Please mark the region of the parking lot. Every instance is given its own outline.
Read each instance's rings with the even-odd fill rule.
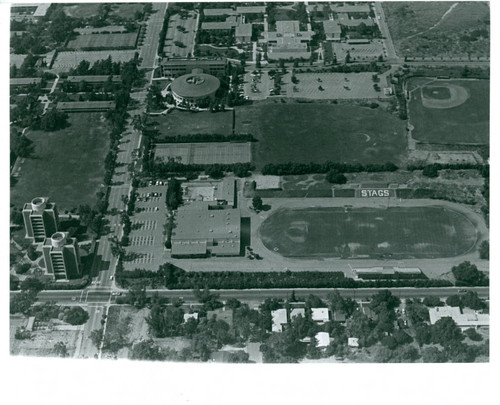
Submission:
[[[375,90],[372,78],[372,73],[300,73],[295,75],[299,82],[295,84],[288,80],[283,80],[282,93],[293,98],[324,99],[367,99],[388,98],[384,93],[383,88],[387,86],[386,74],[382,74],[378,76],[380,79],[378,83],[380,87],[380,91]]]
[[[165,238],[163,234],[166,217],[166,184],[154,184],[137,189],[138,195],[136,205],[136,212],[130,217],[132,222],[132,230],[129,237],[130,241],[129,245],[126,249],[126,254],[134,254],[131,260],[123,262],[125,270],[143,269],[155,271],[159,266],[165,262],[164,256],[165,250],[164,246]]]
[[[248,97],[248,99],[253,100],[261,100],[266,99],[269,95],[271,90],[274,86],[273,79],[272,81],[266,71],[262,71],[262,73],[253,76],[252,72],[245,73],[242,89],[244,91],[244,95]]]
[[[170,18],[163,51],[166,55],[178,57],[187,57],[193,53],[198,17],[197,13],[193,11],[189,13],[187,18],[182,18],[180,14],[175,14]],[[182,44],[182,46],[177,46]]]

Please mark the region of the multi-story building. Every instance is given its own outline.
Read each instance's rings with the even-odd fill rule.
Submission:
[[[223,58],[215,59],[174,59],[164,59],[161,63],[161,72],[163,77],[178,77],[190,73],[195,69],[199,69],[204,73],[219,77],[225,74],[227,63],[227,59]]]
[[[69,238],[67,232],[56,232],[49,238],[45,238],[44,242],[42,246],[43,255],[46,267],[47,273],[52,275],[56,281],[59,280],[67,280],[81,277],[81,264],[78,244],[76,238]]]
[[[47,236],[48,237],[58,231],[59,223],[59,218],[57,209],[55,203],[50,203],[48,197],[36,197],[31,202],[24,205],[22,212],[26,234],[26,238],[31,240],[36,243],[43,242]]]

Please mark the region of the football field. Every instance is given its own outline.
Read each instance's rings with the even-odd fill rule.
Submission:
[[[461,213],[439,206],[423,207],[357,208],[346,209],[342,207],[291,209],[286,208],[277,210],[262,223],[259,232],[262,241],[266,248],[286,257],[333,257],[356,258],[385,258],[398,259],[454,257],[465,253],[474,248],[478,236],[474,225]]]

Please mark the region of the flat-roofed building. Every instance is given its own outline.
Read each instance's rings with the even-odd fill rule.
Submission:
[[[271,311],[272,321],[272,332],[282,332],[283,330],[283,326],[287,324],[288,320],[287,311],[286,309],[276,309],[278,310]]]
[[[161,63],[161,68],[162,76],[167,77],[178,77],[190,73],[195,69],[201,69],[204,73],[216,76],[220,76],[225,73],[227,65],[227,58],[219,58],[217,59],[164,59]]]
[[[241,6],[236,8],[236,12],[239,14],[265,14],[266,12],[266,7],[264,6]]]
[[[246,43],[251,42],[252,36],[252,24],[248,23],[244,23],[246,24],[239,24],[236,28],[235,32],[235,36],[237,43]]]
[[[264,33],[264,39],[268,46],[268,58],[276,60],[283,59],[298,59],[302,58],[306,59],[310,57],[311,53],[308,45],[314,35],[314,31],[309,30],[305,31],[300,31],[300,25],[298,21],[276,21],[276,31],[268,32],[270,31]]]
[[[321,324],[329,321],[329,312],[328,308],[311,308],[311,319],[315,322],[317,322]]]
[[[67,280],[79,278],[81,277],[81,264],[78,244],[76,238],[70,238],[67,232],[55,232],[50,238],[46,238],[42,246],[42,250],[46,268],[48,274],[52,275],[55,280]]]
[[[31,202],[24,205],[22,212],[26,234],[25,237],[37,243],[42,242],[48,237],[57,232],[59,227],[59,217],[57,208],[55,203],[50,203],[48,197],[36,197]]]
[[[315,336],[316,343],[316,347],[324,349],[325,348],[330,345],[330,338],[329,333],[325,332],[318,332]]]
[[[10,81],[10,88],[13,89],[18,89],[16,90],[27,88],[32,85],[39,85],[43,82],[41,78],[11,78]]]
[[[439,320],[446,317],[449,317],[453,319],[459,328],[463,330],[471,328],[485,327],[489,327],[489,314],[483,314],[466,308],[462,309],[459,307],[444,306],[440,307],[435,307],[429,308],[429,316],[431,325],[433,325]]]
[[[203,14],[207,17],[212,17],[225,16],[225,15],[229,16],[233,15],[237,15],[236,11],[230,8],[209,8],[203,10]]]
[[[115,101],[78,101],[76,102],[57,102],[56,109],[61,111],[68,112],[103,112],[111,110],[115,108]]]
[[[360,13],[365,14],[369,14],[371,11],[370,4],[368,3],[360,3],[353,5],[347,5],[334,3],[330,3],[330,6],[333,11],[341,13],[359,14]]]
[[[201,26],[202,31],[203,30],[220,31],[229,31],[236,27],[238,25],[236,19],[229,19],[229,17],[226,21],[220,22],[203,22]]]
[[[79,83],[84,82],[91,84],[102,84],[107,82],[111,78],[112,83],[119,83],[122,81],[120,75],[110,75],[112,76],[104,75],[81,75],[77,76],[68,76],[64,81],[75,84]]]
[[[176,218],[176,226],[173,231],[171,239],[172,245],[172,257],[178,258],[197,257],[206,257],[207,255],[222,256],[236,256],[240,255],[241,234],[241,214],[239,210],[235,209],[220,210],[214,209],[210,210],[208,206],[203,209],[190,209],[178,210]]]
[[[340,41],[341,39],[342,30],[341,27],[337,21],[331,20],[325,20],[327,21],[323,21],[323,24],[326,40],[331,41]]]

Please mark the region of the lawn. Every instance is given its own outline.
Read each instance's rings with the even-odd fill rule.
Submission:
[[[466,253],[475,245],[477,239],[475,227],[467,218],[460,213],[436,206],[437,207],[414,207],[410,208],[394,207],[386,209],[363,208],[346,211],[341,207],[329,208],[284,209],[278,210],[264,221],[259,231],[263,242],[266,247],[286,257],[361,257],[374,258],[383,256],[397,259],[410,258],[428,258],[451,257]]]
[[[107,34],[98,34],[80,35],[78,36],[67,44],[68,49],[107,48],[113,49],[114,48],[135,48],[137,37],[137,32],[133,33]]]
[[[409,104],[410,122],[415,128],[412,132],[413,138],[419,141],[440,144],[489,144],[489,81],[483,80],[453,80],[448,83],[463,87],[469,92],[470,96],[466,102],[454,108],[443,109],[425,108],[422,104],[420,90],[413,90]],[[440,82],[433,83],[433,86],[438,86]],[[409,84],[412,88],[415,84]]]
[[[404,122],[382,110],[356,106],[313,103],[290,103],[265,102],[244,106],[236,107],[236,133],[251,133],[259,140],[253,144],[254,149],[252,156],[258,169],[269,163],[284,163],[290,161],[304,163],[330,161],[356,163],[379,163],[389,161],[399,163],[404,156],[406,148],[406,142],[404,130]],[[207,112],[195,113],[175,111],[164,117],[155,117],[151,128],[157,129],[163,137],[170,135],[204,133],[232,134],[232,112],[213,113]]]
[[[104,160],[109,148],[109,139],[107,131],[107,125],[101,113],[82,113],[78,114],[70,114],[69,119],[70,127],[54,132],[32,131],[27,135],[34,143],[34,158],[26,159],[22,165],[17,184],[11,190],[11,203],[18,207],[38,196],[48,196],[56,203],[61,211],[70,210],[84,203],[93,204],[97,201],[96,193],[99,189],[104,177]]]

